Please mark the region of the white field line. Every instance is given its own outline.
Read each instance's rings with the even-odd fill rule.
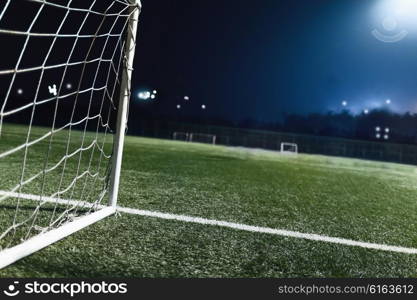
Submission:
[[[172,220],[190,223],[222,227],[243,231],[270,234],[279,236],[331,243],[335,244],[385,251],[409,254],[417,254],[417,248],[411,248],[381,244],[371,243],[321,235],[316,234],[304,233],[293,231],[254,226],[230,222],[207,219],[203,218],[172,214],[121,207],[117,207],[117,211],[129,214],[168,220]],[[74,204],[83,205],[86,207],[93,205],[90,203],[72,200],[65,200],[55,199],[48,197],[42,197],[42,201],[63,204]],[[36,195],[20,194],[20,198],[30,200],[40,201],[41,197]],[[15,193],[0,191],[0,195],[7,195],[11,197],[18,197],[19,193]],[[103,208],[108,207],[103,205],[99,205],[98,208]]]
[[[229,222],[213,220],[202,218],[171,214],[150,211],[127,208],[118,207],[117,210],[124,213],[170,220],[174,220],[178,221],[223,227],[244,231],[262,233],[308,240],[326,242],[330,243],[378,250],[395,252],[409,254],[417,254],[417,248],[410,248],[363,242],[340,238],[326,236],[315,234],[311,234],[265,227],[261,227]]]

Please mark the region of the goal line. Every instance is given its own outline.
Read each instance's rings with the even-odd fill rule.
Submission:
[[[102,210],[83,218],[94,218],[93,215],[98,214],[94,217],[102,219],[116,212],[120,212],[133,215],[169,220],[205,225],[221,227],[237,230],[256,233],[269,234],[279,236],[301,239],[319,242],[323,242],[367,249],[391,252],[407,254],[417,254],[417,248],[406,247],[358,241],[348,239],[309,233],[305,233],[294,231],[249,225],[224,221],[181,215],[144,210],[122,207],[117,206],[114,210],[110,207],[99,205],[96,207]],[[22,199],[63,204],[75,204],[87,207],[91,207],[91,203],[73,200],[69,200],[57,199],[49,197],[41,197],[36,195],[26,194],[19,194]],[[0,191],[0,195],[13,197],[18,196],[18,194],[2,191]],[[81,229],[97,221],[97,220],[80,228]],[[2,267],[2,259],[0,259],[0,270]],[[55,230],[67,230],[63,227]],[[38,249],[39,250],[47,246],[47,245]],[[77,222],[75,221],[69,224]],[[83,222],[88,222],[88,220]]]

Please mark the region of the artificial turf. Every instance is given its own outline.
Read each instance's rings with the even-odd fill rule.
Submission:
[[[131,137],[126,138],[119,201],[120,206],[261,226],[284,229],[383,244],[417,248],[417,173],[414,166],[310,155],[282,155],[273,152]],[[79,277],[387,277],[417,277],[417,256],[379,251],[236,230],[123,214],[106,219],[0,271],[0,276]],[[1,178],[17,178],[21,170],[17,167],[21,162],[17,155],[10,163],[0,159]],[[35,173],[44,160],[45,150],[40,147],[31,149],[30,163]],[[57,140],[57,160],[65,146],[65,134]],[[51,178],[46,188],[48,192],[53,191],[56,178]],[[0,139],[0,150],[13,144]],[[19,136],[20,128],[14,126],[12,137]],[[81,189],[75,191],[72,195],[84,195]],[[7,210],[3,209],[0,213],[5,214],[3,220],[7,220]],[[74,139],[74,150],[81,140]],[[78,159],[67,166],[77,166]],[[74,174],[68,171],[68,181]],[[6,189],[11,187],[3,183],[1,187]],[[36,193],[36,185],[30,188]]]

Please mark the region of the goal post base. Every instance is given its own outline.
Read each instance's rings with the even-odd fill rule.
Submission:
[[[88,215],[84,216],[76,220],[66,224],[58,228],[36,236],[18,245],[11,248],[8,248],[0,252],[0,269],[1,269],[7,266],[48,246],[59,241],[64,238],[93,224],[115,213],[117,209],[114,207],[107,207]]]

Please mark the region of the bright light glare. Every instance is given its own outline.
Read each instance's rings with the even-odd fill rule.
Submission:
[[[391,104],[391,100],[389,99],[387,99],[386,102],[386,104]]]
[[[398,25],[398,23],[396,19],[391,17],[388,17],[383,20],[382,24],[385,30],[390,31],[392,31],[396,29]]]
[[[139,99],[144,100],[148,100],[150,98],[154,99],[150,96],[152,96],[150,92],[148,91],[144,91],[146,92],[139,92],[137,96],[138,96]]]
[[[367,109],[365,109],[364,112],[364,114],[369,114],[369,110]]]
[[[348,102],[347,101],[343,101],[342,104],[342,106],[346,107],[348,104]]]
[[[17,91],[18,94],[21,95],[23,94],[23,89],[19,88]]]
[[[381,130],[381,128],[380,127],[376,127],[375,130],[376,132],[380,132]]]
[[[403,29],[409,31],[413,29],[417,29],[417,0],[382,0],[377,2],[377,4],[375,12],[376,20],[382,27],[384,29],[388,31],[392,31],[399,30]]]
[[[184,100],[188,101],[190,99],[189,96],[184,96]]]
[[[415,0],[389,0],[390,4],[393,5],[394,10],[397,15],[408,16],[417,14],[417,1]]]
[[[201,107],[204,111],[206,109],[206,105],[203,104]]]

